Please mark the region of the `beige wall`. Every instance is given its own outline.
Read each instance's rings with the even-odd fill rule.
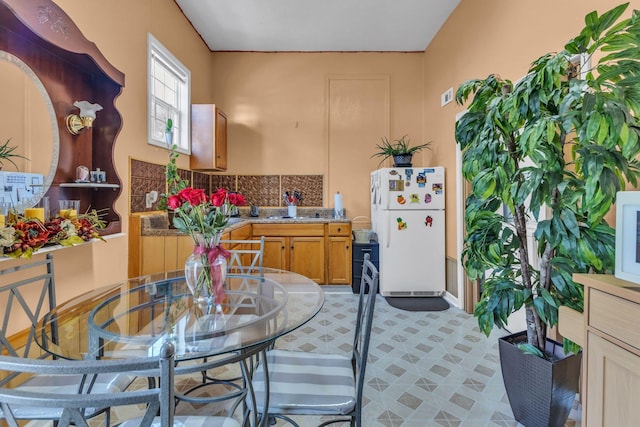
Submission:
[[[454,102],[440,108],[440,95],[451,86],[455,91],[461,83],[471,78],[483,78],[492,73],[515,81],[526,73],[531,62],[546,53],[561,50],[566,42],[584,27],[584,16],[592,10],[603,12],[620,3],[612,0],[556,1],[544,0],[529,2],[506,0],[463,0],[426,50],[424,56],[424,134],[426,139],[435,141],[434,162],[446,166],[447,194],[447,256],[457,258],[456,251],[456,145],[454,137],[455,115],[464,110]],[[640,1],[631,1],[631,7],[640,8]]]
[[[229,166],[228,172],[247,174],[323,174],[325,178],[325,207],[333,207],[333,195],[337,190],[342,193],[348,216],[369,215],[369,172],[377,167],[379,159],[370,159],[382,137],[398,138],[407,133],[414,144],[423,143],[422,124],[422,53],[259,53],[219,52],[212,54],[214,69],[212,75],[214,100],[228,116]],[[388,79],[388,99],[384,103],[386,117],[373,116],[371,126],[340,140],[335,142],[335,129],[330,122],[331,108],[339,108],[330,102],[329,81],[337,79],[352,79],[354,84],[353,97],[359,96],[357,87],[364,79]],[[367,108],[356,100],[345,98],[346,108]],[[413,164],[426,164],[430,159],[417,156]]]

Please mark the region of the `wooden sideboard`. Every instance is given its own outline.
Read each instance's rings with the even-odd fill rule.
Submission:
[[[582,344],[585,354],[582,378],[583,402],[583,417],[586,427],[626,427],[637,426],[640,419],[640,406],[637,401],[640,394],[640,285],[616,278],[612,275],[582,274],[575,274],[573,278],[577,282],[584,285],[585,304],[584,316],[563,309],[560,316],[560,330],[562,334]],[[582,323],[582,337],[578,331],[580,320]]]

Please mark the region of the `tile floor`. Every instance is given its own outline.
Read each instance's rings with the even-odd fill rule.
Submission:
[[[378,294],[375,310],[364,394],[363,427],[427,427],[431,426],[474,427],[496,426],[515,427],[520,426],[513,418],[504,389],[499,363],[497,339],[501,334],[495,331],[489,339],[479,331],[475,318],[454,307],[442,312],[409,312],[392,307]],[[349,287],[332,287],[325,290],[326,300],[322,311],[306,325],[276,341],[276,347],[318,352],[350,352],[358,297],[352,294]],[[214,408],[206,407],[195,408],[183,402],[177,406],[176,413],[212,413]],[[327,419],[311,416],[301,417],[293,417],[303,427],[316,426]],[[580,412],[577,403],[565,427],[580,427]],[[137,408],[119,409],[113,415],[116,420],[136,416]],[[177,381],[176,387],[193,385],[192,379]],[[51,423],[30,423],[28,427],[41,427]],[[92,422],[92,427],[99,427],[102,416]],[[288,425],[279,419],[276,426]]]
[[[411,312],[393,308],[379,294],[376,304],[364,395],[363,423],[364,427],[487,426],[519,426],[514,419],[504,390],[498,357],[497,332],[488,338],[479,331],[475,318],[456,308],[438,312]],[[311,322],[276,342],[276,347],[321,352],[350,351],[357,299],[348,289],[348,293],[326,289],[326,302],[321,312]],[[573,427],[580,426],[580,413],[577,404],[566,425]],[[296,417],[302,426],[316,426],[320,420],[316,417]],[[278,422],[278,426],[286,424]]]

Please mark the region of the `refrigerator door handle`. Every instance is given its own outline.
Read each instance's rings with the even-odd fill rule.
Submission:
[[[390,211],[386,209],[385,214],[386,217],[384,222],[386,237],[386,247],[389,248],[390,244],[391,229],[390,218]]]

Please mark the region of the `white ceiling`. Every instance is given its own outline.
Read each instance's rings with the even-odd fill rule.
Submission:
[[[413,51],[423,51],[461,0],[175,0],[212,51]]]

